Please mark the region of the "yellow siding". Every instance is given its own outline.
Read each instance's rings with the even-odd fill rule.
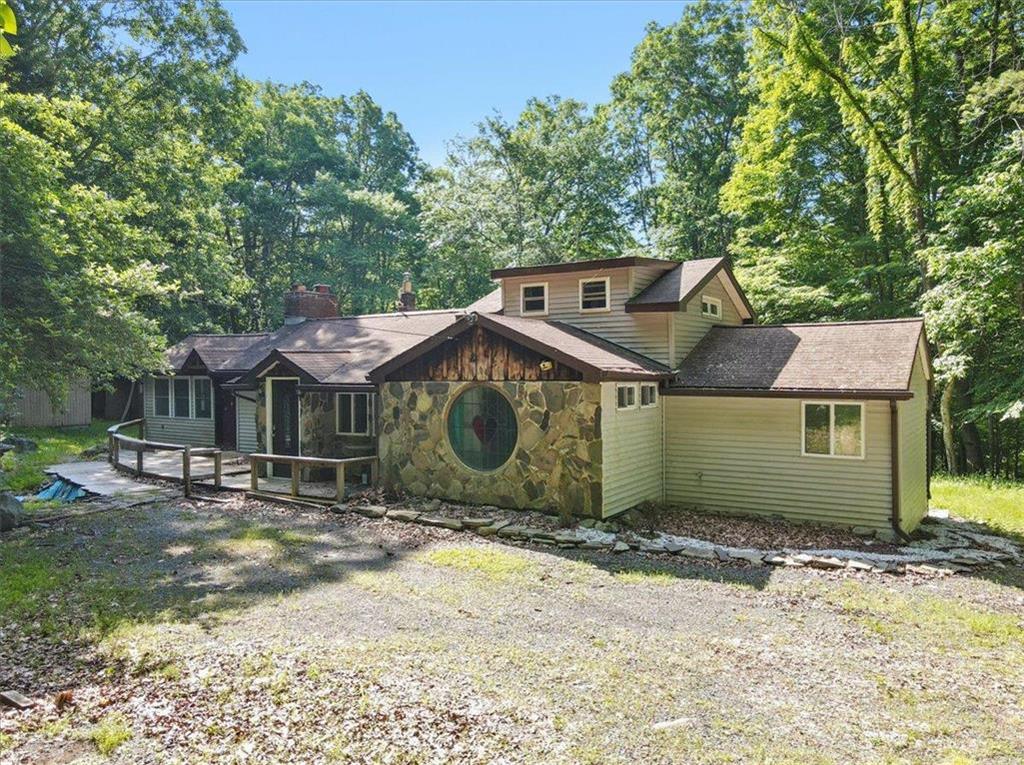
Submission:
[[[671,362],[673,367],[679,364],[693,348],[700,341],[713,325],[738,325],[742,323],[741,317],[722,283],[722,279],[726,278],[721,271],[710,283],[689,301],[686,311],[669,314],[673,317],[674,356]],[[722,301],[722,318],[712,319],[702,316],[701,307],[701,295],[708,295]]]
[[[912,399],[898,404],[900,494],[901,498],[901,526],[906,532],[915,528],[927,512],[927,441],[928,389],[922,359],[920,353],[915,361],[911,383]]]
[[[601,383],[601,405],[604,477],[603,490],[603,516],[608,516],[628,509],[644,501],[660,501],[662,496],[663,459],[662,454],[662,411],[663,401],[659,398],[657,407],[616,410],[616,383]],[[636,398],[639,403],[639,387]]]
[[[649,284],[661,273],[657,269],[620,267],[601,271],[554,274],[543,276],[507,278],[503,280],[504,313],[510,316],[520,316],[520,287],[524,284],[548,283],[548,313],[546,319],[566,322],[652,358],[662,363],[669,363],[668,326],[663,314],[651,313],[625,313],[625,302]],[[579,283],[581,279],[607,277],[610,281],[610,312],[581,313],[579,309]]]
[[[662,399],[666,409],[666,502],[720,512],[778,514],[791,519],[866,526],[882,529],[890,528],[891,506],[889,403],[884,401],[865,402],[865,459],[845,459],[801,456],[801,400],[789,399],[675,396]]]
[[[146,378],[144,386],[144,411],[146,439],[154,441],[196,446],[215,446],[215,419],[198,419],[163,417],[157,417],[154,413],[154,387],[152,378]]]

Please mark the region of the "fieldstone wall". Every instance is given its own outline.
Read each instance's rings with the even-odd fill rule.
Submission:
[[[602,456],[600,386],[594,383],[551,381],[485,383],[505,393],[517,415],[518,439],[512,458],[496,471],[479,472],[465,466],[455,455],[448,441],[445,418],[448,406],[465,388],[481,382],[385,382],[381,387],[379,442],[382,481],[386,489],[424,496],[512,508],[533,509],[600,517],[602,506]]]

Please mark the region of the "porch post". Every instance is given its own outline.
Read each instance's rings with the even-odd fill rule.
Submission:
[[[192,492],[191,481],[191,446],[185,446],[183,450],[182,463],[182,473],[184,488],[184,497],[191,497]]]
[[[258,491],[258,465],[259,461],[254,457],[250,457],[250,466],[251,472],[250,479],[251,491]]]
[[[345,479],[345,464],[339,462],[336,466],[336,498],[339,503],[344,499]]]
[[[300,464],[296,462],[291,462],[291,496],[297,497],[299,493]]]
[[[214,482],[215,488],[221,488],[222,478],[222,453],[218,451],[213,454],[214,466]]]

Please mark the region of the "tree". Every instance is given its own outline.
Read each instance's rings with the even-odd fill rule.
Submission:
[[[131,221],[138,213],[138,200],[116,201],[98,189],[71,181],[67,174],[76,151],[87,138],[87,130],[99,117],[88,105],[78,101],[12,94],[0,89],[0,143],[4,148],[4,160],[0,165],[0,214],[5,222],[0,238],[0,402],[8,398],[17,386],[40,387],[57,399],[71,380],[84,377],[102,382],[116,375],[134,376],[160,366],[164,339],[157,324],[139,309],[144,299],[159,295],[158,268],[146,258],[153,241],[147,232]]]
[[[748,101],[744,86],[749,33],[743,4],[703,0],[686,8],[679,22],[665,28],[651,23],[643,40],[634,51],[630,71],[618,76],[612,85],[615,122],[621,149],[631,165],[630,206],[635,228],[641,233],[642,239],[667,257],[681,259],[723,255],[731,239],[733,223],[720,209],[719,192],[731,173],[739,121],[746,110]]]
[[[551,98],[545,101],[531,100],[514,125],[495,115],[479,124],[477,136],[454,142],[444,170],[435,174],[421,189],[422,223],[430,254],[430,267],[426,273],[427,289],[445,295],[449,272],[458,273],[459,301],[477,298],[489,285],[485,274],[493,267],[615,256],[636,245],[623,211],[628,170],[616,152],[607,108],[600,107],[592,111],[578,101]],[[464,259],[479,269],[476,275],[466,274]]]
[[[8,35],[17,35],[17,21],[14,11],[6,0],[0,0],[0,59],[8,58],[14,55],[14,51],[6,37]]]

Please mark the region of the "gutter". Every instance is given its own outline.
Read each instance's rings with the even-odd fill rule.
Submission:
[[[891,526],[897,538],[908,541],[912,538],[901,529],[901,513],[899,471],[900,464],[899,459],[898,412],[898,405],[896,400],[890,400],[890,425],[891,441],[890,445],[891,457]]]

